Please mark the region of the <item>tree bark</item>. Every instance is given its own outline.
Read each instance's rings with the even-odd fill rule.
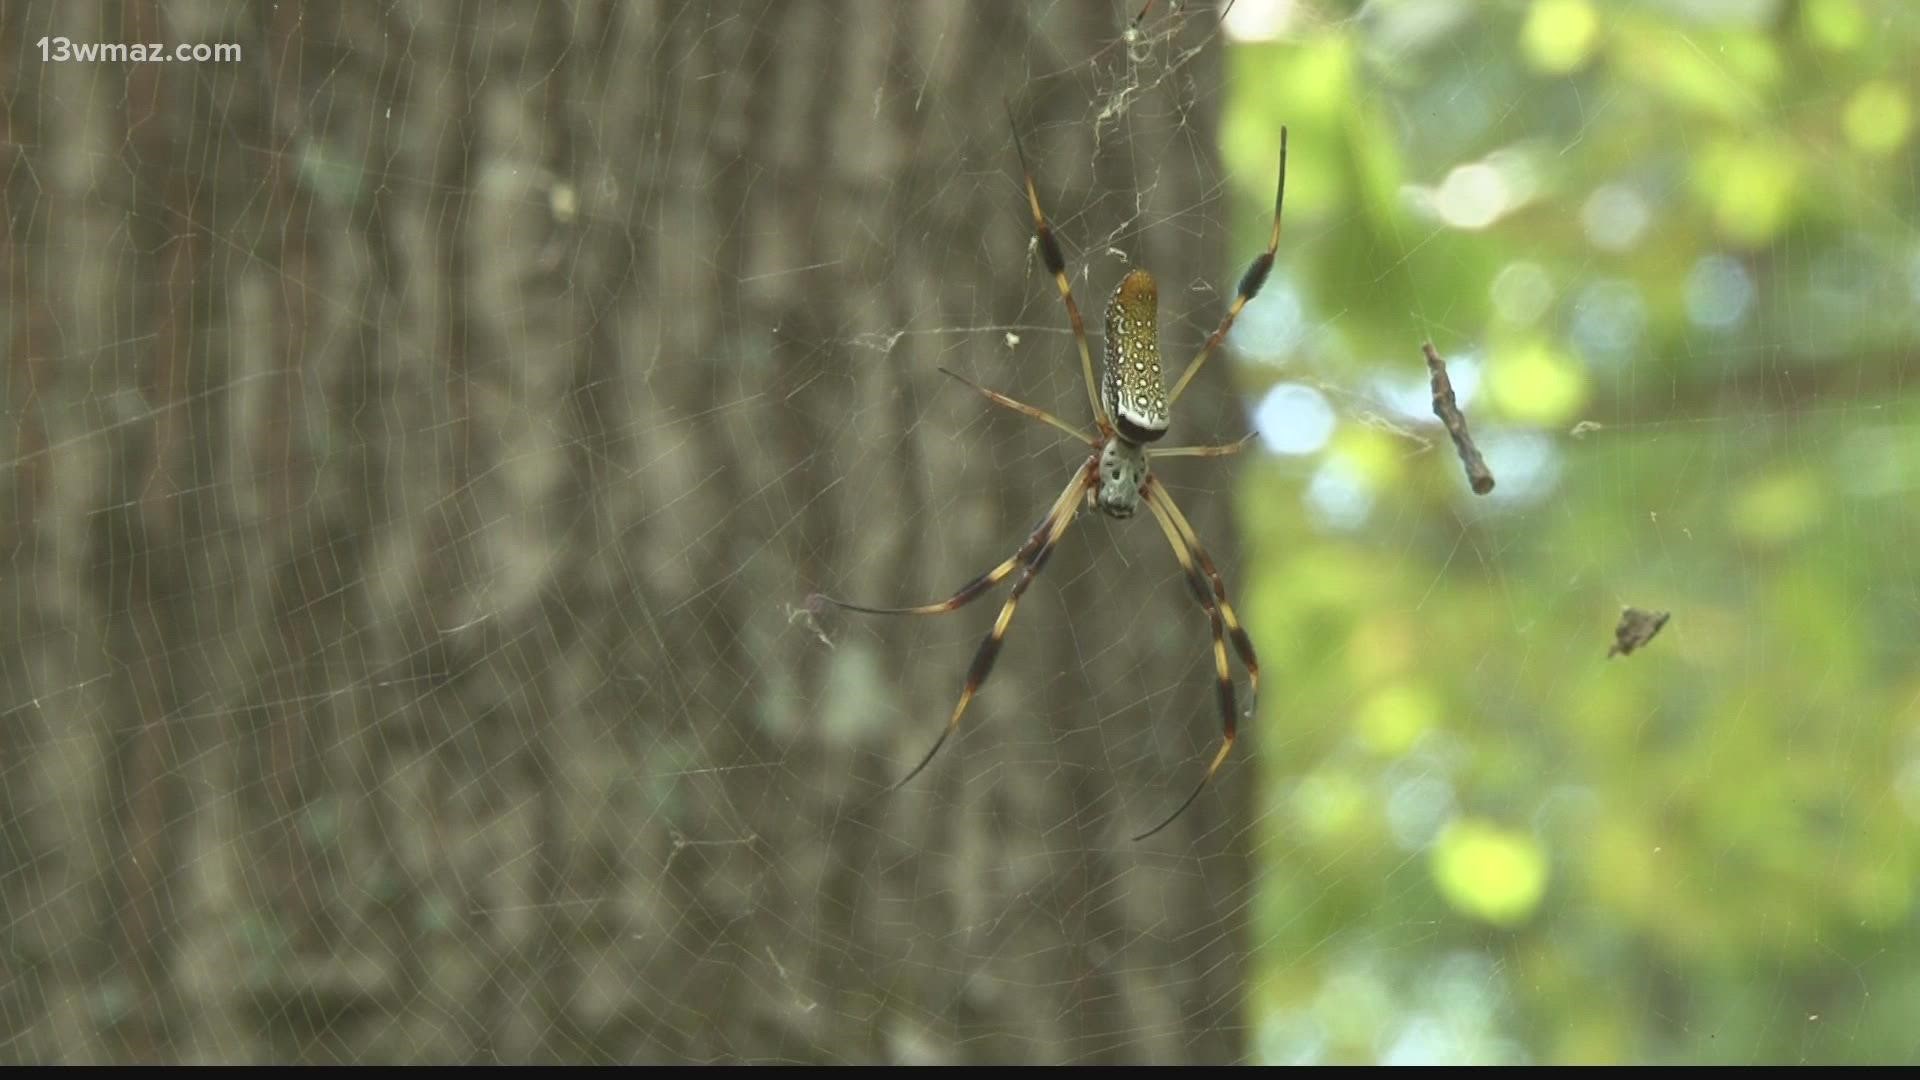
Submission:
[[[1013,550],[1083,456],[1052,430],[994,408],[936,371],[941,365],[1082,423],[1086,401],[1063,311],[1034,253],[1001,98],[1010,99],[1089,320],[1130,264],[1161,277],[1163,334],[1176,372],[1230,299],[1212,126],[1221,47],[1211,14],[1157,12],[1130,53],[1127,7],[747,2],[729,5],[6,6],[0,29],[13,64],[5,155],[8,463],[0,471],[0,587],[13,639],[0,655],[0,1055],[18,1060],[591,1061],[1219,1061],[1240,1059],[1251,815],[1243,756],[1177,825],[1142,845],[1126,840],[1182,798],[1218,740],[1206,627],[1152,525],[1083,517],[1025,599],[994,677],[934,766],[897,793],[886,790],[937,735],[999,596],[937,619],[887,621],[804,609],[815,589],[879,605],[934,600]],[[39,64],[45,35],[89,41],[240,42],[239,64]],[[1199,461],[1167,474],[1230,576],[1229,464]],[[1221,359],[1180,403],[1175,442],[1227,441],[1243,433]]]

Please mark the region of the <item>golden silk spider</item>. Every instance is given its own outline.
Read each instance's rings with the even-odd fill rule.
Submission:
[[[1049,425],[1085,443],[1091,453],[1020,548],[1004,561],[967,583],[946,600],[914,607],[876,608],[817,594],[814,600],[857,612],[890,615],[934,615],[958,610],[1019,570],[1020,574],[984,640],[979,644],[945,728],[918,764],[893,786],[896,790],[922,772],[958,726],[968,706],[990,674],[1020,600],[1087,501],[1115,519],[1129,519],[1143,502],[1157,521],[1201,607],[1209,617],[1223,737],[1219,749],[1191,794],[1165,820],[1133,838],[1142,841],[1167,827],[1194,803],[1226,760],[1236,740],[1237,712],[1227,649],[1230,642],[1246,670],[1252,696],[1257,700],[1259,673],[1252,643],[1228,600],[1223,580],[1193,527],[1149,467],[1154,458],[1227,456],[1243,450],[1246,440],[1224,445],[1165,447],[1153,446],[1167,431],[1171,409],[1269,276],[1280,236],[1285,184],[1287,137],[1283,126],[1272,226],[1267,247],[1247,268],[1224,318],[1168,392],[1163,381],[1157,330],[1157,284],[1149,272],[1136,268],[1124,276],[1106,305],[1103,365],[1097,381],[1084,322],[1074,299],[1062,252],[1043,211],[1015,125],[1014,141],[1040,254],[1060,293],[1077,346],[1097,433],[1089,433],[1053,415],[942,369],[993,403]]]

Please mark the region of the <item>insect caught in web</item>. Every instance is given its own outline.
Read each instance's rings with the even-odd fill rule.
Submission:
[[[1084,505],[1094,506],[1114,519],[1128,519],[1144,503],[1159,525],[1195,597],[1209,619],[1223,735],[1219,749],[1190,795],[1165,820],[1133,838],[1142,841],[1170,825],[1195,802],[1228,757],[1236,739],[1238,713],[1227,651],[1229,641],[1247,673],[1250,694],[1257,701],[1259,673],[1252,643],[1228,600],[1224,582],[1193,527],[1151,469],[1151,460],[1174,457],[1220,457],[1240,452],[1248,440],[1222,445],[1155,447],[1168,428],[1171,409],[1267,279],[1279,244],[1286,167],[1286,128],[1282,130],[1273,220],[1268,245],[1247,267],[1224,318],[1168,392],[1163,380],[1157,330],[1157,284],[1147,270],[1135,269],[1124,276],[1106,306],[1103,365],[1097,381],[1083,319],[1072,293],[1063,254],[1043,211],[1015,125],[1014,138],[1039,251],[1060,293],[1079,353],[1097,433],[1090,433],[1051,414],[941,369],[997,405],[1049,425],[1085,443],[1091,453],[1017,552],[966,584],[946,600],[913,607],[885,608],[861,605],[821,595],[816,600],[853,611],[887,615],[934,615],[958,610],[1019,570],[1019,575],[990,630],[977,649],[945,729],[917,765],[893,786],[896,790],[922,772],[959,725],[965,711],[992,671],[1018,604]]]

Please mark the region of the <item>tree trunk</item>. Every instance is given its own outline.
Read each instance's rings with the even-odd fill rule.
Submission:
[[[999,596],[934,620],[807,612],[815,589],[878,605],[934,600],[1013,550],[1083,456],[1053,430],[994,408],[936,371],[944,366],[1082,423],[1088,408],[1063,311],[1034,254],[1001,98],[1010,99],[1089,320],[1128,264],[1160,275],[1170,364],[1177,372],[1230,297],[1213,152],[1220,44],[1212,14],[1155,12],[1130,56],[1123,7],[776,3],[735,5],[175,7],[9,5],[5,261],[12,447],[0,476],[0,586],[12,640],[0,657],[0,1054],[19,1060],[748,1061],[1232,1060],[1240,1057],[1250,815],[1243,758],[1172,828],[1144,844],[1126,840],[1182,798],[1217,741],[1206,627],[1152,524],[1082,517],[1025,600],[992,681],[935,764],[899,792],[886,791],[938,734]],[[239,42],[241,63],[41,64],[37,42],[50,34],[89,42]],[[1228,463],[1197,461],[1168,473],[1229,575]],[[1182,401],[1174,442],[1224,441],[1242,432],[1220,360]]]

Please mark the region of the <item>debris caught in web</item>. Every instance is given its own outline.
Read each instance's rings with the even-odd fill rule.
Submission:
[[[815,593],[809,595],[803,607],[798,608],[787,604],[788,624],[803,620],[807,628],[820,643],[832,650],[835,645],[822,628],[819,619],[826,606],[826,598],[821,594]]]
[[[1671,613],[1663,611],[1649,611],[1631,607],[1622,608],[1622,613],[1615,631],[1615,642],[1607,654],[1609,659],[1616,655],[1629,655],[1652,640],[1668,622]]]
[[[1496,484],[1494,478],[1473,441],[1464,417],[1458,407],[1444,361],[1430,342],[1423,342],[1422,347],[1431,376],[1432,404],[1434,413],[1444,424],[1457,449],[1473,491],[1481,496],[1490,493]]]

